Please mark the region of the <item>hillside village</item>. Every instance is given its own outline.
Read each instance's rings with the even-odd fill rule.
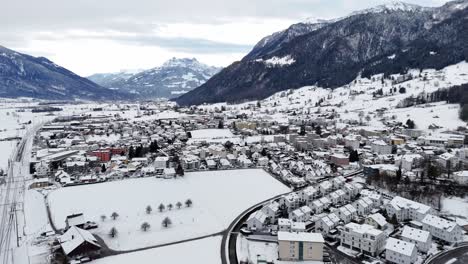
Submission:
[[[401,103],[410,95],[420,95],[417,86],[438,79],[436,72],[416,80],[404,80],[398,84],[407,86],[407,92],[375,93],[376,82],[385,87],[380,80],[358,80],[349,95],[339,89],[329,92],[312,87],[275,95],[265,100],[235,105],[222,104],[180,108],[174,103],[165,101],[135,105],[125,104],[96,107],[86,113],[60,116],[43,126],[35,136],[30,169],[36,178],[30,187],[38,190],[50,197],[58,190],[145,178],[158,178],[162,181],[174,181],[186,177],[188,173],[223,171],[239,174],[250,169],[260,169],[289,189],[288,193],[267,200],[245,215],[232,230],[229,245],[240,263],[286,263],[290,261],[357,262],[426,263],[437,254],[467,241],[468,216],[454,205],[462,199],[468,187],[468,161],[466,145],[467,127],[462,121],[448,122],[435,117],[429,125],[424,125],[435,115],[455,115],[460,106],[443,102],[425,103],[402,107]],[[117,229],[103,230],[97,226],[106,225],[105,214],[100,219],[90,218],[82,212],[76,212],[53,227],[57,246],[54,255],[57,260],[68,260],[77,263],[111,254],[105,250],[106,246],[92,235],[94,229],[109,244],[118,233]],[[188,207],[198,202],[187,197],[169,206]],[[425,109],[417,117],[403,114],[410,107],[412,113]],[[69,248],[69,237],[78,237],[82,239]],[[160,204],[153,209],[164,213],[169,205]],[[352,103],[342,104],[340,98],[353,97]],[[168,217],[161,224],[167,227],[172,223]],[[305,100],[309,102],[296,105],[293,100]],[[106,217],[116,220],[117,212]],[[141,227],[145,231],[151,227],[143,223]],[[144,209],[147,204],[133,204]],[[147,207],[147,213],[151,214],[152,207]],[[248,179],[240,184],[249,185]]]

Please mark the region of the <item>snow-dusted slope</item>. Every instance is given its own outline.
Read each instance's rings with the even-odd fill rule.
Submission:
[[[410,70],[406,76],[412,75],[412,79],[405,81],[404,76],[397,74],[382,80],[383,75],[379,74],[366,79],[359,77],[349,84],[332,90],[315,86],[309,86],[293,90],[289,90],[277,93],[261,101],[261,110],[281,122],[287,120],[293,112],[311,116],[334,111],[339,115],[338,121],[344,122],[353,120],[358,121],[370,115],[370,121],[364,121],[367,125],[380,128],[384,126],[383,121],[392,121],[404,122],[408,119],[414,120],[418,129],[430,131],[429,126],[435,125],[443,128],[439,130],[455,129],[459,126],[465,126],[464,122],[458,118],[459,105],[442,102],[410,107],[400,107],[402,101],[406,98],[419,96],[456,85],[468,83],[468,62],[462,62],[439,70],[428,69],[421,72],[417,70]],[[235,105],[225,105],[228,110],[241,111],[251,105],[257,105],[256,101]],[[383,96],[373,96],[381,88]],[[377,116],[378,110],[386,109],[381,116]],[[405,93],[400,93],[400,88],[404,88]],[[222,107],[218,103],[217,108]]]

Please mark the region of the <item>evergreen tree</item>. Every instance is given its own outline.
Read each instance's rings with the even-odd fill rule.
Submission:
[[[135,156],[135,150],[133,146],[132,145],[129,149],[128,155],[128,159],[130,160],[134,158]]]

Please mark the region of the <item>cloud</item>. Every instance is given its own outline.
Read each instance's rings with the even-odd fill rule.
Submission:
[[[353,11],[388,2],[387,0],[220,0],[98,0],[65,1],[61,0],[19,0],[3,2],[0,12],[0,44],[13,49],[37,55],[49,54],[49,58],[81,74],[88,74],[94,71],[114,71],[118,67],[141,68],[155,66],[164,59],[176,56],[187,56],[201,58],[212,64],[226,66],[234,60],[240,59],[264,36],[283,29],[294,23],[310,17],[323,18],[331,18],[343,16]],[[408,0],[408,2],[430,6],[443,4],[446,0]],[[117,58],[125,61],[116,62]],[[148,56],[149,52],[156,55]],[[86,60],[86,56],[93,56]]]

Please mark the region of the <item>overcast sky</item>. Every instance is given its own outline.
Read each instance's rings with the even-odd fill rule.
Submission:
[[[242,58],[262,37],[283,29],[294,23],[310,18],[333,18],[343,16],[353,11],[389,2],[385,0],[131,0],[77,0],[73,1],[61,0],[7,0],[1,3],[0,16],[0,45],[35,56],[44,56],[82,76],[100,72],[116,72],[122,69],[148,69],[159,65],[171,57],[195,57],[205,63],[218,66],[226,66],[234,61]],[[409,0],[406,2],[429,6],[440,6],[447,0]]]

